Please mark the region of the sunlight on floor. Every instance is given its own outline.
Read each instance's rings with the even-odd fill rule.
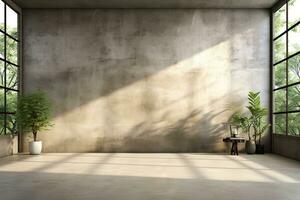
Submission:
[[[120,153],[86,154],[76,153],[72,154],[64,153],[62,154],[45,154],[38,156],[18,155],[1,159],[0,162],[0,172],[26,172],[49,173],[79,174],[94,175],[126,176],[139,177],[167,178],[172,179],[194,179],[205,180],[228,181],[253,182],[267,182],[300,183],[300,164],[296,161],[285,159],[278,156],[270,155],[265,155],[261,156],[257,155],[252,156],[246,155],[235,157],[227,155],[205,154],[132,154]]]

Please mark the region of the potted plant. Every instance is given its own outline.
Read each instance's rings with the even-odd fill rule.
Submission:
[[[261,142],[262,135],[266,132],[270,125],[271,124],[269,124],[265,122],[265,118],[267,115],[267,108],[262,107],[261,104],[260,97],[260,93],[258,92],[249,92],[248,96],[249,104],[247,107],[251,114],[250,118],[251,124],[253,128],[254,134],[254,139],[256,146],[256,153],[259,154],[263,154],[264,152],[264,146]]]
[[[248,138],[247,142],[246,140],[246,145],[245,149],[248,154],[254,154],[256,149],[256,147],[255,143],[251,134],[251,122],[250,117],[241,115],[242,114],[236,113],[231,117],[230,123],[236,126],[241,128],[243,132],[247,134]]]
[[[247,133],[248,139],[246,142],[245,149],[246,147],[246,152],[249,154],[254,154],[256,150],[255,140],[253,139],[253,135],[251,133],[251,125],[252,127],[251,119],[250,117],[244,116],[242,119],[242,127],[245,133]]]
[[[33,141],[29,143],[29,150],[30,154],[40,154],[42,150],[42,141],[37,141],[37,135],[39,131],[43,130],[52,125],[50,122],[50,119],[52,108],[51,104],[45,93],[41,91],[39,91],[26,95],[20,97],[18,103],[17,116],[18,124],[22,132],[31,132],[33,135]]]
[[[242,116],[238,113],[236,113],[232,115],[229,121],[230,130],[231,136],[235,137],[239,135],[239,130],[242,126],[241,122],[242,118]]]

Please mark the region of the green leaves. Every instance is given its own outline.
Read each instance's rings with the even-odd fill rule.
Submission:
[[[243,131],[247,132],[250,126],[251,126],[250,119],[246,116],[244,116],[238,113],[236,113],[232,115],[229,121],[230,124],[241,128],[243,129]]]
[[[229,121],[230,124],[236,126],[240,127],[242,123],[243,119],[243,117],[238,113],[236,113],[232,115]]]
[[[257,92],[254,92],[250,91],[248,94],[248,97],[249,105],[253,107],[259,107],[260,105],[260,98],[259,94],[261,93]]]
[[[250,117],[244,116],[239,113],[236,113],[232,115],[229,121],[230,124],[238,127],[242,128],[243,132],[247,133],[248,135],[249,140],[251,140],[250,130],[252,123],[251,125],[251,121]]]
[[[253,117],[258,118],[262,118],[262,117],[267,115],[267,109],[263,107],[261,107],[260,94],[260,92],[252,92],[250,91],[248,95],[249,106],[247,106],[248,109]]]
[[[256,92],[250,91],[248,94],[248,104],[247,109],[249,110],[250,114],[249,116],[243,115],[236,113],[230,118],[229,123],[238,127],[241,127],[248,135],[249,140],[251,140],[253,136],[256,143],[258,136],[258,141],[260,144],[262,135],[266,132],[270,125],[265,123],[265,118],[268,112],[267,108],[261,106],[260,92]],[[253,134],[251,134],[251,129],[253,132]]]
[[[256,110],[260,107],[260,99],[259,92],[249,92],[248,95],[248,100],[249,106],[247,106],[247,107],[251,113],[252,114],[254,114]]]
[[[0,61],[0,86],[14,89],[18,89],[18,67],[4,62],[5,61]],[[7,36],[5,41],[4,34],[0,33],[0,57],[9,61],[15,64],[18,64],[18,42]],[[0,92],[0,110],[4,112],[4,111],[9,112],[15,112],[17,108],[17,103],[18,93],[14,91],[1,89]],[[15,119],[15,115],[7,114],[0,114],[0,135],[5,133],[8,134],[17,134],[17,124]],[[14,27],[8,26],[11,24],[7,23],[6,26],[6,32],[12,36],[17,39],[18,37],[18,29]],[[0,29],[4,32],[4,23],[0,23]],[[6,95],[6,102],[4,100]],[[6,52],[6,57],[4,56]],[[6,121],[4,124],[4,120]]]
[[[36,140],[36,135],[39,131],[43,130],[52,125],[50,122],[52,107],[51,103],[44,92],[39,91],[34,93],[20,97],[19,102],[18,100],[17,120],[22,131],[27,132],[31,132],[35,135],[34,136]]]
[[[262,136],[267,130],[270,126],[270,124],[267,124],[263,125],[257,133],[258,136]]]
[[[255,142],[258,136],[258,142],[260,145],[262,135],[266,132],[267,128],[271,125],[265,123],[265,119],[263,118],[267,115],[268,109],[261,106],[260,93],[258,92],[249,92],[248,97],[249,104],[247,107],[251,114],[251,118],[250,116],[252,126],[254,131],[254,138]]]
[[[4,43],[4,37],[0,37],[0,57],[4,57],[4,44],[6,44],[6,59],[14,63],[15,64],[17,64],[18,56],[18,42],[8,37],[6,37],[6,43]],[[9,32],[14,38],[18,38],[18,31],[16,28],[10,27],[7,26],[7,32]],[[4,24],[2,23],[0,23],[0,29],[3,30],[4,30]]]

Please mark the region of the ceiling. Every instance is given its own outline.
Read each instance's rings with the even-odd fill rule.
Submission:
[[[270,8],[277,0],[13,0],[16,4],[23,8]]]

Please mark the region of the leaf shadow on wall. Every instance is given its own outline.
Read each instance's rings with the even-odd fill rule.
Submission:
[[[193,57],[212,48],[211,55],[215,54],[213,48],[224,42],[228,41],[230,46],[222,52],[217,52],[208,62],[212,62],[215,67],[222,67],[222,63],[214,62],[221,59],[223,54],[228,54],[225,61],[230,62],[233,66],[239,64],[244,70],[254,58],[259,62],[257,52],[261,52],[260,45],[253,45],[256,39],[255,31],[260,35],[264,33],[263,29],[267,19],[261,12],[255,11],[220,10],[216,12],[212,10],[204,10],[200,12],[196,10],[185,11],[181,10],[166,10],[161,11],[157,10],[96,10],[92,11],[76,10],[68,10],[64,11],[50,10],[43,11],[33,10],[24,13],[24,36],[25,48],[24,63],[27,67],[24,72],[25,92],[41,89],[47,91],[55,104],[55,116],[61,115],[95,100],[109,96],[115,92],[133,84],[151,77],[186,60],[193,60]],[[199,61],[193,61],[182,64],[188,67],[195,62],[199,68],[206,68],[208,63],[197,63]],[[235,41],[230,41],[235,35],[239,35]],[[247,23],[240,23],[240,21],[247,21]],[[33,43],[36,39],[39,43]],[[49,23],[44,23],[44,19]]]
[[[217,12],[213,10],[198,11],[168,10],[139,10],[79,11],[75,10],[69,11],[46,10],[25,13],[25,52],[24,62],[27,67],[25,71],[25,92],[40,89],[47,91],[55,104],[54,120],[58,119],[60,125],[50,133],[40,136],[45,141],[45,150],[58,152],[99,151],[140,151],[144,148],[152,152],[158,151],[163,141],[165,151],[192,151],[206,147],[212,150],[223,149],[215,146],[219,144],[221,134],[225,134],[224,119],[212,121],[221,113],[227,112],[222,104],[215,106],[213,100],[228,102],[230,98],[246,92],[249,83],[243,77],[236,79],[231,75],[237,71],[245,71],[260,63],[264,64],[265,58],[258,53],[264,51],[264,45],[257,45],[257,41],[264,43],[265,38],[257,38],[265,33],[265,24],[269,22],[267,16],[258,11],[221,10]],[[171,115],[173,111],[178,113],[180,109],[184,110],[185,115],[172,120],[168,117],[164,118],[161,114],[153,116],[154,111]],[[44,24],[42,17],[56,16],[54,20]],[[118,127],[124,125],[130,128],[117,135]],[[33,24],[26,21],[30,16],[36,20]],[[168,112],[163,109],[173,103]],[[199,106],[199,100],[207,103]],[[222,97],[224,92],[232,94]],[[236,89],[230,87],[242,85]],[[97,126],[106,126],[104,130]],[[232,110],[223,115],[230,115]],[[135,111],[136,117],[131,116]]]

